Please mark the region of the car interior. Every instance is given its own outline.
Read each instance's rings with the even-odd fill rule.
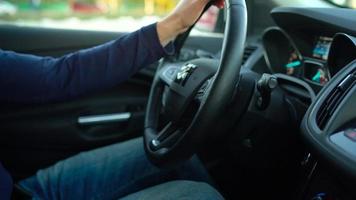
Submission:
[[[175,40],[177,50],[175,55],[166,57],[137,73],[129,80],[111,89],[97,93],[92,93],[74,100],[43,105],[28,105],[5,102],[0,103],[0,159],[16,181],[31,176],[38,170],[81,152],[143,136],[146,153],[153,163],[163,167],[167,164],[176,164],[188,158],[195,152],[208,170],[218,191],[227,199],[308,199],[349,200],[356,199],[354,187],[356,176],[356,10],[341,7],[324,0],[305,1],[301,0],[253,0],[239,1],[229,0],[219,19],[216,31],[221,33],[209,35],[197,35],[184,33]],[[0,49],[23,53],[56,57],[113,40],[127,33],[58,29],[10,25],[0,25]]]

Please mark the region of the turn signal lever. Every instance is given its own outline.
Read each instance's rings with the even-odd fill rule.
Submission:
[[[268,106],[270,102],[271,96],[271,92],[276,88],[278,84],[277,77],[273,75],[264,73],[266,74],[263,74],[259,81],[257,83],[257,89],[259,93],[259,96],[257,102],[257,107],[261,110],[265,110]]]

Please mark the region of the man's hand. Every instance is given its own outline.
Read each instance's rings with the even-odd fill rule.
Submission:
[[[211,0],[180,0],[180,1],[174,10],[166,17],[161,21],[157,23],[157,30],[159,39],[162,46],[165,46],[178,35],[182,33],[188,29],[192,25],[196,22],[203,11],[205,6]],[[213,4],[222,9],[224,5],[224,0],[216,0]]]

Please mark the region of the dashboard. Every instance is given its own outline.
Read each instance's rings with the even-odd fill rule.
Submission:
[[[252,95],[251,105],[248,109],[248,117],[242,118],[244,126],[237,129],[244,132],[246,140],[237,145],[233,143],[236,154],[242,157],[240,161],[249,166],[249,162],[260,165],[271,158],[280,157],[284,151],[276,150],[270,158],[266,152],[280,145],[289,144],[287,140],[299,141],[299,136],[303,137],[303,143],[299,153],[304,157],[301,163],[301,193],[307,197],[302,199],[325,199],[314,194],[335,194],[336,198],[326,198],[330,199],[356,199],[356,198],[341,198],[342,194],[348,197],[350,190],[339,186],[350,185],[353,189],[356,178],[356,58],[356,11],[337,8],[285,8],[275,8],[271,13],[275,25],[264,30],[262,35],[255,38],[253,45],[257,46],[256,50],[249,54],[249,48],[245,48],[247,60],[244,67],[251,70],[257,78],[253,83],[256,87],[256,92]],[[266,131],[264,124],[269,127],[276,127],[276,131]],[[265,109],[261,106],[264,101],[269,103],[269,107]],[[257,153],[251,153],[260,151],[263,158],[255,158]],[[256,60],[263,57],[262,61],[250,62],[251,58]],[[268,83],[266,88],[261,87],[262,83]],[[240,81],[248,80],[247,75]],[[255,144],[253,152],[250,144]],[[236,136],[238,141],[242,140],[240,136]],[[324,177],[331,180],[326,182]],[[252,44],[247,41],[247,46]],[[326,170],[320,171],[319,167]],[[279,86],[271,86],[270,83]],[[266,145],[269,141],[272,145]],[[274,77],[269,79],[263,77]],[[284,125],[287,131],[283,130]],[[261,126],[261,130],[256,129]]]
[[[277,26],[266,29],[263,34],[262,39],[265,60],[269,70],[278,77],[289,80],[282,82],[285,86],[281,89],[292,88],[287,91],[295,96],[300,92],[300,86],[311,89],[318,95],[307,104],[308,109],[301,121],[301,132],[312,153],[316,153],[320,159],[342,171],[346,185],[356,180],[356,95],[356,28],[355,24],[356,10],[336,8],[275,8],[271,14]],[[315,188],[318,192],[320,184],[325,184],[322,178],[316,178],[317,182],[305,184],[310,188]],[[332,192],[328,189],[324,189],[339,196],[343,188],[335,185],[335,178],[326,187],[335,187],[337,192]],[[339,178],[342,174],[329,166],[325,177],[330,177],[330,172],[335,172]],[[356,199],[354,198],[334,198],[338,199]]]

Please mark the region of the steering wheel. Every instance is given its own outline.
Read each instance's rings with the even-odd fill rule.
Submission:
[[[157,71],[153,81],[148,101],[147,110],[145,119],[144,142],[145,151],[149,159],[155,164],[160,166],[165,165],[174,164],[187,159],[192,156],[198,146],[204,141],[211,136],[209,130],[214,123],[222,113],[227,104],[230,102],[239,81],[242,59],[246,37],[247,29],[247,12],[245,0],[225,0],[226,18],[225,32],[220,62],[212,59],[200,59],[192,60],[179,67],[172,65],[163,65]]]

